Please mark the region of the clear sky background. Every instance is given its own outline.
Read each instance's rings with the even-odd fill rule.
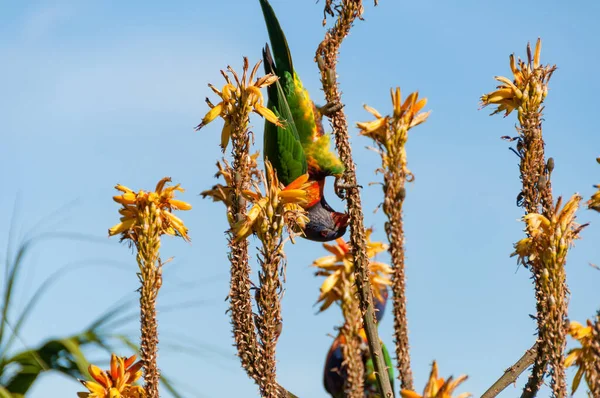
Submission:
[[[224,232],[227,226],[223,207],[197,195],[217,181],[213,177],[222,121],[214,122],[200,132],[193,131],[207,110],[204,98],[213,95],[206,83],[223,84],[219,71],[229,64],[241,71],[242,55],[256,63],[267,36],[258,1],[101,2],[41,1],[3,2],[0,6],[0,168],[4,187],[0,199],[0,242],[6,242],[14,205],[18,201],[17,226],[22,234],[66,205],[59,218],[39,230],[75,231],[98,237],[99,243],[56,241],[39,244],[28,262],[16,296],[23,305],[32,290],[63,265],[78,262],[90,265],[66,274],[50,290],[23,331],[22,342],[33,347],[48,337],[75,334],[122,296],[134,297],[137,284],[135,255],[116,238],[106,239],[107,229],[118,221],[117,204],[111,200],[116,182],[137,189],[151,189],[162,176],[170,176],[188,190],[180,196],[195,207],[182,215],[191,232],[192,244],[165,237],[161,255],[176,258],[167,265],[160,301],[161,370],[179,383],[189,397],[257,396],[257,389],[237,363],[227,314],[228,270]],[[597,126],[600,3],[593,1],[569,2],[401,1],[381,0],[378,8],[366,1],[365,22],[358,22],[342,48],[338,73],[349,124],[371,118],[361,107],[366,103],[385,113],[391,111],[389,88],[400,85],[404,94],[416,90],[429,99],[426,109],[433,111],[427,122],[411,131],[407,147],[409,166],[417,178],[407,189],[405,212],[408,308],[412,362],[418,392],[424,387],[433,359],[437,359],[442,376],[470,374],[460,389],[479,395],[534,343],[534,298],[528,270],[517,268],[511,245],[523,237],[522,210],[514,205],[519,189],[517,158],[499,136],[515,134],[516,117],[489,117],[489,109],[478,111],[478,96],[495,88],[494,75],[509,75],[508,54],[524,56],[526,43],[543,37],[542,62],[558,64],[546,103],[544,129],[547,153],[557,161],[553,180],[554,196],[581,193],[587,200],[600,180],[600,139]],[[288,247],[287,285],[283,305],[284,330],[278,345],[278,376],[280,383],[302,397],[327,397],[322,385],[323,362],[342,314],[336,307],[316,316],[315,303],[322,280],[313,276],[312,260],[326,254],[319,244],[302,240]],[[324,103],[313,54],[325,31],[321,24],[323,2],[271,0],[289,40],[297,70],[316,102]],[[569,256],[570,317],[583,323],[600,307],[599,273],[587,264],[600,262],[600,214],[581,209],[578,221],[591,223]],[[369,141],[350,129],[367,225],[375,227],[374,239],[384,240],[383,214],[372,212],[381,200],[380,187],[367,184],[380,178],[372,172],[379,164],[378,155],[365,149]],[[76,382],[55,374],[43,375],[29,397],[71,397],[83,388]],[[388,313],[380,327],[383,340],[393,351],[392,322]],[[500,396],[517,397],[525,380],[524,376]],[[256,116],[251,120],[260,145],[263,122]],[[119,328],[136,336],[136,318]],[[181,351],[175,347],[183,342],[196,349]],[[344,205],[332,197],[335,209]]]

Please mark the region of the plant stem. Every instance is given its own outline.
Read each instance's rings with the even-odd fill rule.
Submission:
[[[281,262],[281,255],[278,249],[279,245],[275,229],[270,227],[270,233],[264,238],[260,261],[262,270],[259,274],[259,287],[256,292],[256,299],[258,307],[258,313],[256,321],[260,338],[261,355],[258,360],[262,379],[259,383],[263,397],[278,398],[278,386],[276,382],[276,345],[282,327],[281,314],[281,303],[280,299],[281,285],[279,270]],[[284,222],[279,216],[279,223]]]
[[[365,370],[363,364],[360,346],[359,327],[361,323],[361,314],[356,300],[351,293],[345,293],[341,307],[345,321],[341,329],[345,342],[342,346],[342,356],[344,359],[342,366],[345,370],[346,376],[344,382],[344,397],[349,398],[363,398],[364,394],[364,374]],[[348,289],[344,289],[345,292],[352,292],[352,286]],[[350,282],[346,281],[347,285]]]
[[[527,350],[523,356],[513,365],[506,369],[504,373],[480,398],[494,398],[508,386],[516,381],[517,379],[534,361],[537,349],[537,342],[534,346]]]
[[[258,342],[253,317],[251,290],[252,285],[250,277],[251,270],[248,259],[248,241],[244,239],[239,241],[230,240],[230,253],[229,257],[231,268],[230,291],[229,295],[231,318],[235,343],[242,365],[248,375],[258,382],[260,378],[257,362],[259,354]],[[229,219],[236,221],[246,216],[246,202],[241,192],[249,186],[250,177],[248,164],[249,152],[249,138],[247,132],[249,109],[243,109],[232,124],[232,138],[233,174],[238,177],[233,179],[233,202]]]
[[[140,214],[139,224],[144,230],[140,233],[137,243],[137,260],[140,270],[139,276],[141,284],[140,297],[141,343],[140,352],[144,370],[145,389],[148,398],[158,398],[160,373],[157,365],[158,345],[158,335],[156,313],[156,301],[159,289],[162,283],[162,265],[159,257],[160,239],[156,207],[153,203],[150,208],[146,208],[146,214]]]
[[[347,121],[344,113],[341,109],[331,115],[331,120],[335,136],[336,145],[341,159],[346,169],[344,179],[347,186],[347,202],[350,221],[350,242],[352,250],[356,284],[368,343],[382,397],[387,398],[394,397],[378,334],[373,303],[373,295],[370,282],[368,268],[369,260],[366,253],[366,239],[361,201],[356,176],[355,165],[352,157],[347,128]],[[336,70],[337,58],[342,41],[347,36],[354,21],[362,12],[362,0],[343,0],[338,9],[338,18],[333,28],[327,31],[325,38],[317,50],[316,54],[320,70],[327,102],[337,104],[341,103],[341,95],[338,88],[336,78]],[[328,0],[327,5],[332,5]]]
[[[555,396],[560,397],[567,396],[563,352],[566,345],[566,336],[567,298],[566,273],[564,269],[564,264],[558,264],[556,260],[549,266],[541,266],[529,260],[527,265],[532,273],[535,288],[538,334],[534,364],[530,377],[523,391],[522,398],[534,398],[541,386],[547,367],[551,365],[552,375],[552,386]],[[520,166],[524,207],[527,214],[542,213],[548,220],[552,218],[554,210],[550,178],[550,174],[546,169],[546,165],[542,132],[542,116],[540,110],[536,109],[532,111],[519,113],[519,119],[521,126],[520,132],[522,139],[522,156]],[[542,274],[545,270],[550,273],[554,282],[549,291],[544,285]]]
[[[404,243],[404,234],[402,218],[402,207],[404,200],[404,189],[405,177],[399,162],[389,165],[390,169],[386,171],[384,178],[384,192],[385,196],[383,209],[389,220],[386,224],[385,228],[390,246],[389,247],[394,273],[392,279],[394,325],[396,345],[396,352],[399,373],[398,378],[400,380],[402,389],[413,390],[413,378],[410,363],[410,358],[408,334],[408,324],[406,306]]]

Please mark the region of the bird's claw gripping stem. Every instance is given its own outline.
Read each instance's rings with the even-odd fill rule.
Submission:
[[[324,116],[329,117],[342,109],[344,106],[342,103],[338,102],[330,102],[319,108],[319,112]]]
[[[342,181],[342,177],[336,177],[334,184],[334,190],[336,194],[340,199],[344,200],[346,197],[346,191],[347,191],[351,189],[355,189],[362,188],[362,186],[357,184],[351,184],[343,182]]]

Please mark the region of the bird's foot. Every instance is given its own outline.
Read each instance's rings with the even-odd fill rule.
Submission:
[[[341,110],[344,106],[342,103],[338,102],[330,102],[319,108],[319,112],[324,116],[329,117]]]
[[[335,179],[334,186],[334,190],[336,194],[339,198],[343,200],[346,199],[347,195],[346,194],[348,190],[362,188],[362,186],[357,184],[351,184],[344,182],[341,181],[343,180],[339,177]]]

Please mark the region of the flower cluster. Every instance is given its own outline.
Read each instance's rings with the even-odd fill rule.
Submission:
[[[243,196],[253,204],[244,219],[237,222],[234,226],[236,240],[244,239],[252,233],[256,233],[260,240],[264,241],[266,235],[279,236],[283,227],[287,226],[291,236],[302,231],[309,220],[303,207],[310,199],[314,186],[314,182],[308,182],[309,174],[304,174],[285,187],[280,183],[270,161],[265,161],[266,174],[261,174],[262,184],[265,189],[264,195],[257,183],[253,181],[253,190],[243,190]]]
[[[236,241],[244,239],[254,232],[262,241],[271,227],[275,226],[276,231],[270,231],[279,234],[285,225],[292,235],[301,231],[309,221],[303,206],[311,200],[311,196],[316,194],[314,182],[308,181],[308,174],[303,175],[285,187],[280,183],[269,161],[265,161],[266,174],[260,173],[256,168],[257,154],[251,156],[251,174],[257,174],[265,189],[264,195],[256,181],[252,180],[253,190],[244,190],[242,194],[252,205],[244,218],[235,222],[231,218],[229,221]],[[222,201],[229,209],[232,205],[233,171],[226,162],[225,167],[217,163],[219,170],[216,176],[221,176],[225,179],[226,185],[217,184],[212,189],[202,192],[203,197],[209,196],[215,201]],[[281,222],[274,222],[276,217],[281,217]]]
[[[172,181],[168,176],[159,181],[154,192],[148,192],[141,190],[137,193],[121,184],[114,187],[123,193],[112,198],[123,206],[119,211],[121,215],[120,223],[109,229],[109,236],[120,234],[122,240],[129,239],[137,243],[143,227],[151,217],[158,223],[160,234],[164,234],[181,237],[185,240],[189,241],[188,231],[182,220],[173,214],[172,210],[189,210],[193,207],[185,202],[175,199],[175,191],[184,191],[179,184],[165,188],[166,183]]]
[[[595,192],[587,203],[588,204],[588,208],[596,211],[600,212],[600,184],[598,184],[593,187],[597,188],[597,191]],[[595,159],[600,165],[600,157],[599,157]]]
[[[513,74],[513,81],[503,76],[497,76],[494,78],[502,84],[497,86],[497,90],[482,96],[481,101],[482,107],[493,105],[497,107],[492,114],[496,114],[504,111],[507,117],[515,108],[519,113],[520,120],[522,112],[537,111],[547,95],[548,91],[548,83],[556,67],[548,65],[540,65],[541,39],[538,38],[533,56],[529,44],[527,48],[528,62],[523,61],[519,58],[516,62],[514,54],[510,54],[510,67]]]
[[[241,80],[235,71],[229,65],[227,68],[228,72],[234,77],[235,84],[222,69],[221,72],[226,82],[221,91],[211,84],[208,86],[219,96],[221,100],[217,105],[213,105],[207,97],[206,101],[211,109],[205,116],[202,121],[196,128],[197,131],[219,116],[223,118],[225,122],[222,130],[221,139],[221,147],[224,152],[226,148],[232,132],[232,126],[236,125],[245,125],[245,120],[235,120],[236,116],[249,113],[250,109],[263,117],[273,124],[280,126],[282,125],[277,116],[270,110],[264,106],[264,100],[260,89],[268,86],[276,82],[279,78],[272,74],[268,74],[253,81],[261,62],[259,61],[255,66],[247,79],[247,73],[249,68],[248,59],[244,57],[243,74]],[[239,108],[248,108],[248,112]]]
[[[312,265],[320,269],[316,273],[316,275],[326,277],[320,289],[320,294],[318,302],[323,302],[320,308],[320,312],[326,310],[332,303],[341,301],[345,298],[354,297],[354,271],[352,254],[348,245],[342,238],[338,238],[335,244],[330,244],[324,243],[323,247],[332,254],[315,260]],[[369,265],[371,286],[372,285],[375,299],[381,302],[385,300],[383,296],[385,290],[391,283],[389,275],[393,274],[390,266],[384,263],[375,261],[370,261]],[[380,242],[371,242],[370,237],[372,231],[370,228],[367,232],[367,243],[366,248],[368,258],[373,258],[379,253],[387,250],[387,245]]]
[[[581,347],[575,348],[569,351],[565,360],[565,367],[577,366],[578,368],[572,383],[572,394],[574,394],[578,388],[583,375],[591,389],[591,381],[597,377],[600,370],[600,360],[593,348],[594,338],[594,324],[588,319],[586,327],[577,322],[571,321],[569,325],[569,334],[582,345]]]
[[[111,357],[110,368],[108,371],[104,371],[94,365],[89,366],[88,371],[93,381],[79,380],[90,391],[77,393],[79,398],[146,398],[145,390],[140,386],[134,384],[141,376],[142,361],[135,362],[136,357],[135,355],[128,358],[123,357],[119,357],[113,354]]]
[[[454,380],[451,376],[447,380],[438,377],[438,369],[437,364],[434,360],[429,379],[424,389],[423,396],[413,391],[403,389],[401,392],[401,398],[452,398],[454,390],[469,377],[465,375],[463,375]],[[466,398],[472,395],[469,393],[462,393],[455,398]]]
[[[539,264],[540,268],[552,268],[565,262],[567,252],[573,241],[579,237],[579,233],[585,225],[581,226],[574,222],[576,209],[577,210],[582,197],[576,194],[560,209],[561,202],[561,198],[558,199],[556,206],[553,212],[553,216],[549,219],[540,214],[534,213],[529,213],[522,218],[526,224],[527,237],[520,240],[514,245],[515,249],[511,256],[518,255],[518,261],[523,264],[530,262],[534,264]]]
[[[360,130],[360,134],[368,137],[374,140],[380,149],[378,151],[382,157],[383,167],[386,171],[391,166],[400,163],[404,170],[406,163],[404,151],[404,146],[408,137],[408,130],[426,121],[431,111],[419,113],[425,106],[427,102],[427,98],[418,99],[418,92],[414,92],[408,95],[403,103],[401,99],[401,92],[398,86],[395,91],[390,89],[393,107],[393,112],[392,116],[383,116],[375,109],[367,105],[363,107],[377,119],[367,122],[360,122],[356,124]],[[409,175],[408,170],[405,170],[405,175]]]

